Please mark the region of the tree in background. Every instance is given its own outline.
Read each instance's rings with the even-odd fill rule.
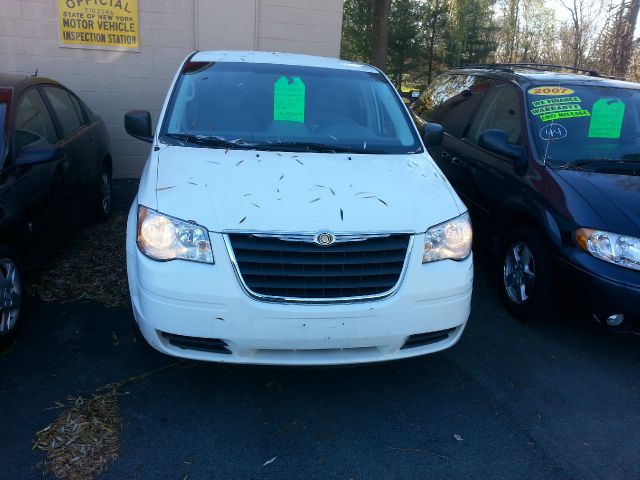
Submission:
[[[373,20],[371,42],[371,64],[386,72],[388,52],[389,20],[391,0],[373,0],[373,7],[372,12]]]
[[[431,82],[434,75],[453,66],[472,63],[498,62],[551,63],[597,70],[601,73],[640,80],[640,43],[634,34],[640,7],[640,0],[391,0],[388,18],[389,23],[388,60],[389,74],[396,85],[425,85]],[[374,6],[379,0],[345,0],[341,57],[371,63],[374,37]],[[555,2],[569,14],[569,21],[558,22],[549,1]]]

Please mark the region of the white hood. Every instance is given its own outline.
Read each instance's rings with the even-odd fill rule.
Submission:
[[[152,154],[157,165],[151,162],[141,183],[139,202],[168,215],[195,222],[215,232],[229,231],[332,232],[424,232],[427,228],[462,213],[462,204],[452,191],[444,177],[427,155],[357,155],[229,150],[167,146]]]

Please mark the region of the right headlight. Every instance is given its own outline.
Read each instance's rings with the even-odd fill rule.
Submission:
[[[206,263],[214,263],[211,245],[208,231],[202,226],[172,217],[140,205],[138,209],[137,234],[137,245],[142,253],[156,260],[165,260],[181,259]]]
[[[468,212],[433,227],[426,231],[423,258],[423,263],[431,262],[445,259],[462,260],[468,257],[471,253],[472,241],[472,231],[470,219]]]
[[[575,238],[578,245],[581,249],[595,257],[610,263],[636,270],[640,270],[640,238],[604,231],[588,228],[580,228],[575,231]]]

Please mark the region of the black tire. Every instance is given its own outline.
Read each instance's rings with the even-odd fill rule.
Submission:
[[[112,198],[111,173],[105,164],[98,177],[97,196],[95,211],[95,216],[100,220],[106,220],[111,216],[112,210]]]
[[[5,245],[0,245],[0,350],[4,350],[13,344],[21,328],[23,288],[23,278],[20,260],[13,249]]]
[[[546,319],[551,310],[552,298],[552,278],[549,248],[544,238],[535,227],[524,225],[516,228],[507,235],[502,245],[500,257],[500,286],[503,303],[512,314],[521,320],[530,321]]]

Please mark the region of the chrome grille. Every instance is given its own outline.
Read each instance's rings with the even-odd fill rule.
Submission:
[[[336,236],[336,243],[329,246],[321,246],[313,243],[313,236],[295,235],[296,236],[235,233],[229,233],[228,240],[241,278],[248,290],[257,296],[275,299],[326,300],[382,296],[392,291],[399,281],[404,267],[410,241],[410,234],[391,234],[364,236]]]

